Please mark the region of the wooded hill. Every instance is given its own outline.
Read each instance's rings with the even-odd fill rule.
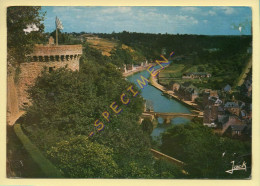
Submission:
[[[177,72],[167,75],[167,76],[175,78],[165,79],[162,83],[166,86],[171,86],[173,81],[177,81],[176,77],[181,79],[182,73],[189,72],[207,72],[212,74],[212,78],[207,79],[206,82],[193,82],[196,86],[204,88],[220,89],[228,83],[233,86],[242,72],[248,62],[252,56],[252,36],[216,36],[194,35],[188,35],[186,34],[182,35],[176,34],[178,35],[167,34],[133,33],[124,31],[120,33],[104,34],[98,34],[99,37],[114,40],[118,40],[122,43],[131,47],[145,56],[148,60],[153,61],[160,58],[161,54],[168,56],[173,50],[174,52],[173,60],[175,62],[171,65],[182,65],[184,68],[177,74]],[[172,67],[176,71],[176,66]]]
[[[252,36],[217,36],[195,35],[191,35],[183,34],[185,35],[176,34],[178,35],[168,34],[162,34],[140,33],[123,31],[119,33],[103,34],[96,34],[100,37],[110,39],[115,39],[131,47],[136,50],[142,51],[145,57],[152,60],[157,59],[161,53],[164,48],[167,56],[174,50],[176,55],[187,55],[195,52],[202,53],[206,49],[218,48],[221,52],[221,55],[223,58],[233,54],[245,52],[252,40]]]

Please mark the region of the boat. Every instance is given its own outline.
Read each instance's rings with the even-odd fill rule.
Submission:
[[[168,91],[165,91],[160,95],[165,96],[167,97],[170,98],[172,97],[166,92]]]

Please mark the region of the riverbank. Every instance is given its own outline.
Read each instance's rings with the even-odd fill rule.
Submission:
[[[177,96],[174,92],[175,91],[169,90],[168,90],[163,86],[158,83],[158,81],[157,76],[154,77],[150,76],[150,81],[151,85],[160,90],[164,93],[168,95],[178,101],[190,107],[191,108],[196,109],[192,111],[197,112],[198,112],[201,117],[203,114],[203,113],[199,108],[199,106],[195,103],[191,101],[186,101]]]
[[[148,64],[146,64],[148,65],[136,67],[136,70],[133,70],[128,72],[124,72],[123,75],[125,77],[127,77],[139,72],[146,70],[147,70],[147,69],[149,66],[150,65],[156,66],[157,64],[154,62]]]
[[[136,73],[143,71],[147,69],[147,66],[142,66],[144,67],[139,67],[135,70],[123,73],[123,76],[126,77],[130,76]]]

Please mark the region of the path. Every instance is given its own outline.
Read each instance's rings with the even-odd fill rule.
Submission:
[[[243,70],[241,74],[238,79],[236,86],[240,86],[244,83],[245,79],[246,78],[248,73],[252,67],[252,59],[250,59],[247,64],[245,68]]]

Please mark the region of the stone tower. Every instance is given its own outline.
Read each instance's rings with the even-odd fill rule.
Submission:
[[[82,45],[54,45],[54,41],[52,37],[49,38],[49,44],[45,45],[35,45],[33,52],[27,56],[28,61],[20,64],[20,70],[19,79],[17,83],[18,104],[20,109],[25,105],[29,104],[28,96],[26,90],[35,83],[36,78],[40,75],[42,70],[46,67],[48,72],[51,72],[56,69],[67,66],[67,68],[74,71],[79,70],[79,60],[82,53]]]

